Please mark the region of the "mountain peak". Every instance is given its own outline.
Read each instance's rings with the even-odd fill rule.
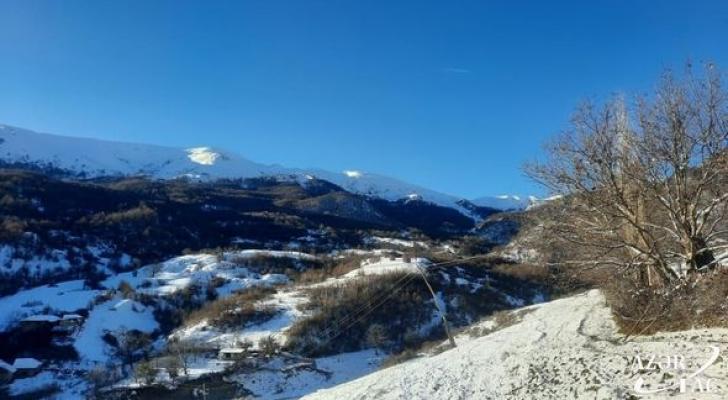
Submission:
[[[218,159],[225,159],[222,153],[216,151],[209,147],[196,147],[186,149],[189,159],[193,162],[202,165],[214,165]]]
[[[345,175],[350,178],[357,179],[355,178],[360,178],[364,175],[363,174],[361,171],[353,170],[346,170],[342,172],[345,174],[343,175]]]
[[[466,215],[472,215],[471,210],[462,206],[462,198],[436,191],[386,176],[354,170],[335,172],[313,169],[299,169],[259,164],[233,153],[223,151],[206,146],[194,147],[184,149],[154,145],[125,143],[96,139],[61,136],[37,132],[0,124],[0,161],[9,164],[28,164],[43,168],[53,168],[89,177],[135,175],[144,175],[159,179],[171,179],[184,176],[194,176],[200,179],[241,179],[265,176],[293,176],[303,180],[310,176],[326,180],[350,192],[394,201],[415,198],[455,209]],[[502,210],[521,209],[529,205],[527,200],[512,196],[499,198],[485,197],[473,200],[474,204]]]

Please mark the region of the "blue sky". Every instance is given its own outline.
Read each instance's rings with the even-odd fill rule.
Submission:
[[[255,161],[298,167],[318,167],[336,171],[354,169],[386,174],[443,191],[470,197],[506,193],[540,193],[540,189],[521,174],[520,164],[537,156],[544,139],[565,128],[574,105],[583,98],[600,98],[616,92],[641,93],[650,89],[663,68],[681,68],[688,58],[697,63],[708,60],[728,69],[728,4],[724,1],[566,1],[562,2],[410,1],[74,1],[0,0],[0,122],[51,133],[178,146],[212,145],[235,151]]]

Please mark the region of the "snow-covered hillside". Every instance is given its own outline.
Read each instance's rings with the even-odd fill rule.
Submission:
[[[499,195],[497,196],[491,196],[481,197],[470,200],[475,205],[483,207],[487,207],[504,210],[513,209],[525,209],[538,201],[536,197],[533,196],[523,197],[516,195]]]
[[[367,399],[622,399],[632,398],[724,399],[728,390],[726,329],[706,329],[635,337],[627,341],[618,333],[602,296],[597,290],[585,294],[513,311],[506,327],[498,327],[498,318],[476,325],[456,338],[458,347],[433,356],[425,356],[372,374],[339,386],[303,397],[308,400]]]
[[[91,177],[122,175],[144,175],[164,179],[186,176],[196,179],[239,178],[248,178],[264,176],[277,176],[304,181],[314,177],[326,180],[352,192],[392,200],[418,198],[468,213],[467,209],[458,204],[462,199],[456,196],[442,193],[385,176],[352,170],[340,172],[333,172],[316,169],[289,168],[259,164],[233,153],[207,147],[197,147],[185,149],[143,144],[133,144],[85,138],[68,137],[42,133],[0,124],[0,161],[12,164],[30,164],[44,168],[56,168]],[[480,206],[501,209],[522,209],[529,205],[528,201],[515,196],[481,197],[472,203]]]

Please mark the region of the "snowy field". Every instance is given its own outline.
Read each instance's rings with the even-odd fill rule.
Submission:
[[[165,295],[172,294],[193,284],[198,285],[205,285],[216,278],[225,283],[216,289],[218,295],[223,296],[228,295],[233,292],[256,286],[270,286],[288,283],[288,278],[281,274],[260,274],[252,271],[240,263],[250,263],[254,265],[257,260],[263,258],[290,258],[296,260],[315,260],[313,256],[304,253],[289,251],[254,250],[244,250],[233,252],[226,252],[219,255],[211,254],[201,254],[187,255],[174,258],[159,264],[149,265],[132,272],[115,275],[104,281],[103,285],[109,288],[116,288],[123,281],[127,282],[134,288],[142,293],[154,295]]]
[[[76,280],[59,283],[54,285],[46,285],[22,291],[10,296],[0,297],[0,330],[5,330],[13,323],[29,316],[54,312],[58,313],[69,312],[88,307],[92,300],[98,295],[100,291],[84,289],[83,280]]]
[[[290,281],[283,275],[257,273],[256,263],[272,257],[284,257],[304,261],[314,260],[313,256],[303,253],[284,251],[252,250],[214,254],[198,254],[176,257],[162,263],[143,267],[136,271],[112,276],[101,283],[110,290],[125,282],[137,291],[161,301],[191,285],[204,285],[214,280],[224,283],[216,288],[219,296],[261,285],[278,287],[275,293],[257,303],[277,312],[270,320],[236,329],[225,329],[213,326],[206,320],[178,328],[167,339],[175,338],[211,350],[195,356],[189,368],[189,379],[223,371],[230,362],[218,360],[216,349],[234,346],[237,341],[248,339],[255,349],[261,339],[271,336],[282,344],[287,340],[286,333],[295,322],[308,315],[306,291],[314,287],[343,284],[369,276],[396,273],[416,273],[431,266],[430,260],[395,257],[380,248],[365,253],[373,257],[362,261],[360,266],[349,273],[314,284],[277,286]],[[0,299],[0,316],[8,324],[23,317],[40,313],[59,314],[87,307],[89,314],[80,330],[73,336],[72,343],[79,354],[81,361],[59,365],[33,378],[16,380],[10,387],[11,393],[18,394],[36,390],[53,382],[60,383],[61,391],[57,399],[82,399],[87,388],[84,380],[64,373],[73,370],[89,370],[110,360],[114,351],[101,337],[135,329],[149,334],[159,328],[150,307],[133,300],[123,298],[121,293],[111,296],[104,290],[85,290],[81,281],[72,281],[28,290]],[[369,350],[313,359],[315,368],[291,368],[285,357],[274,357],[257,371],[229,376],[232,380],[263,399],[299,398],[315,391],[329,388],[369,374],[377,375],[379,366],[386,355]],[[422,334],[441,322],[433,307],[432,319],[419,328]],[[440,272],[460,285],[484,285]],[[132,387],[140,384],[131,378],[116,383],[115,387]],[[162,348],[165,340],[156,340],[155,348]],[[440,306],[444,309],[450,307],[439,297]],[[460,269],[456,268],[452,272],[463,276]],[[157,375],[163,381],[163,372]]]
[[[266,322],[254,325],[235,331],[223,331],[212,326],[205,320],[191,326],[178,329],[170,337],[212,348],[230,346],[237,340],[249,340],[256,346],[260,339],[270,336],[274,337],[281,344],[285,342],[285,332],[292,326],[295,321],[305,314],[298,308],[307,300],[299,289],[279,290],[269,299],[262,301],[260,305],[271,306],[278,312],[276,316]]]
[[[479,324],[483,331],[479,333],[477,327],[456,337],[458,347],[433,356],[425,356],[372,374],[339,386],[304,396],[306,400],[422,399],[621,399],[640,394],[650,399],[668,398],[683,399],[728,399],[728,374],[726,361],[728,357],[728,329],[715,329],[668,333],[633,338],[625,343],[617,332],[601,293],[592,291],[584,294],[514,311],[514,317],[522,321],[486,335],[496,324],[493,320]],[[651,356],[663,363],[661,370],[648,363]],[[669,368],[677,357],[682,361],[677,369]],[[696,376],[689,377],[704,364],[708,368]],[[684,392],[681,392],[679,377],[685,377]],[[714,350],[722,355],[711,363]],[[711,392],[694,392],[707,386]],[[665,356],[670,356],[671,364],[665,362]]]

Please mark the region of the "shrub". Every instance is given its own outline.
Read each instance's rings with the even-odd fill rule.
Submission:
[[[367,344],[374,348],[383,349],[387,347],[390,343],[387,330],[383,325],[379,324],[373,324],[369,326],[366,332],[366,340]]]
[[[101,366],[97,366],[87,372],[86,377],[93,396],[97,396],[102,388],[111,384],[113,381],[112,379],[113,375],[109,374],[109,371],[105,368]]]
[[[411,349],[405,349],[405,350],[397,354],[388,357],[381,363],[380,368],[384,369],[404,362],[412,359],[417,358],[418,354],[415,350]]]
[[[728,271],[721,269],[688,279],[677,285],[658,287],[642,287],[638,280],[627,277],[612,280],[603,288],[607,302],[612,309],[615,319],[621,331],[629,336],[651,334],[660,331],[672,331],[720,326],[728,326],[728,306],[725,301],[728,297]]]
[[[370,326],[378,324],[384,327],[380,332],[392,341],[393,347],[400,347],[405,333],[409,327],[422,326],[431,319],[433,310],[431,306],[422,306],[432,300],[421,280],[405,274],[391,274],[357,279],[339,285],[314,288],[308,291],[310,301],[307,307],[314,310],[313,314],[296,322],[289,330],[287,347],[296,352],[309,355],[318,355],[361,350],[367,346],[367,332]]]
[[[325,260],[321,266],[317,268],[309,268],[302,272],[296,277],[296,281],[304,284],[308,284],[320,282],[332,277],[339,277],[360,267],[362,262],[368,257],[352,254],[341,258],[336,258],[332,257]]]
[[[259,340],[259,348],[262,354],[267,357],[272,357],[277,354],[280,350],[281,346],[273,336],[269,334],[269,336],[264,337]]]
[[[150,362],[146,361],[142,361],[137,364],[134,369],[135,377],[137,379],[141,379],[145,384],[149,385],[153,383],[156,377],[157,373],[156,369],[152,366]]]
[[[167,362],[165,366],[165,370],[168,374],[170,378],[173,382],[179,377],[179,370],[183,368],[183,364],[179,357],[169,357]]]
[[[133,299],[135,296],[135,289],[126,281],[122,280],[119,284],[118,289],[119,293],[120,291],[122,295],[125,299]]]
[[[263,287],[253,287],[241,292],[235,293],[227,297],[221,298],[205,304],[199,309],[191,312],[184,318],[184,325],[190,325],[207,319],[211,324],[218,326],[230,328],[241,327],[253,322],[261,322],[274,316],[277,312],[274,307],[257,305],[258,302],[273,293],[274,289]]]

